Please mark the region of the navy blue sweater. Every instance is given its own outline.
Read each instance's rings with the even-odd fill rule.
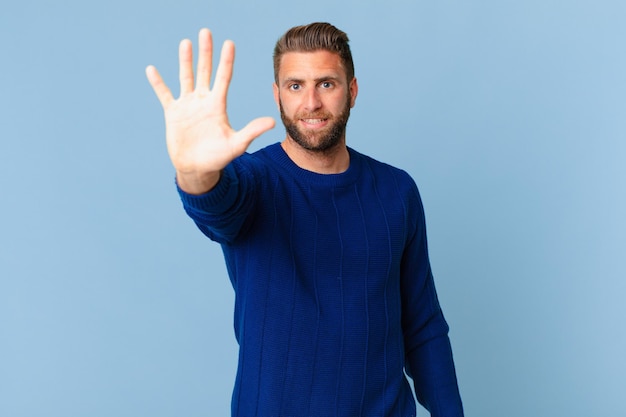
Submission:
[[[235,334],[240,347],[238,369],[232,400],[232,416],[415,416],[416,408],[405,371],[413,378],[418,399],[434,416],[457,417],[463,414],[448,335],[448,327],[438,303],[428,257],[423,209],[416,185],[405,172],[374,160],[350,149],[350,168],[342,174],[323,175],[304,170],[295,165],[277,143],[252,154],[244,154],[226,167],[217,186],[205,195],[193,196],[179,190],[185,209],[205,235],[222,245],[228,271],[235,293]]]

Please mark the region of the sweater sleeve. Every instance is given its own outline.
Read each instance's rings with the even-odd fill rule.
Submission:
[[[413,234],[409,239],[403,256],[401,268],[402,302],[402,318],[408,374],[413,380],[417,399],[434,417],[463,417],[463,411],[448,333],[449,327],[443,315],[437,296],[428,256],[424,215],[423,207],[416,187],[414,187],[408,206]]]
[[[209,192],[199,195],[192,195],[185,192],[177,185],[177,189],[186,212],[206,236],[219,243],[232,243],[238,236],[244,227],[249,213],[253,211],[254,191],[254,183],[250,181],[243,166],[233,162],[223,170],[218,184]]]

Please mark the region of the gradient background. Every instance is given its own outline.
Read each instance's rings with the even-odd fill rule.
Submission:
[[[409,171],[418,182],[426,208],[431,259],[442,304],[452,329],[451,336],[467,417],[626,416],[626,334],[624,330],[626,283],[626,2],[617,1],[334,1],[300,2],[107,0],[50,2],[25,0],[4,4],[0,13],[0,191],[0,415],[8,417],[228,416],[236,363],[236,347],[232,330],[233,295],[218,246],[204,238],[184,214],[174,188],[173,171],[165,150],[162,110],[144,75],[145,66],[154,63],[177,95],[177,44],[184,36],[195,40],[200,27],[211,27],[218,47],[226,37],[235,40],[238,54],[229,100],[230,121],[237,129],[256,116],[279,116],[273,102],[271,53],[275,40],[290,26],[321,20],[331,22],[349,33],[361,90],[349,125],[348,142],[354,148]],[[281,125],[252,144],[254,150],[284,138]]]

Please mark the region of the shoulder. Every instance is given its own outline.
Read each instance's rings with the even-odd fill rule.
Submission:
[[[235,173],[238,179],[242,181],[258,182],[266,178],[268,173],[268,165],[272,165],[272,163],[275,159],[276,149],[275,149],[278,144],[273,144],[259,150],[252,152],[247,152],[241,155],[231,162],[231,168]]]
[[[271,145],[267,147],[253,152],[247,152],[241,155],[234,160],[233,163],[237,168],[242,168],[251,170],[255,170],[261,168],[268,157],[268,148],[273,147]]]
[[[402,206],[407,218],[412,224],[423,221],[424,209],[422,201],[418,187],[415,181],[407,171],[353,150],[355,156],[360,159],[364,170],[363,177],[369,176],[371,179],[377,194],[382,202],[387,205]]]
[[[417,184],[407,171],[384,162],[382,162],[370,156],[361,153],[355,150],[350,148],[350,151],[353,156],[360,159],[364,170],[374,177],[376,183],[388,186],[394,185],[400,191],[403,193],[417,193]]]

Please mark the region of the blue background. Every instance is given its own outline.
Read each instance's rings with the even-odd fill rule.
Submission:
[[[210,27],[219,46],[226,37],[235,40],[238,55],[229,100],[230,121],[238,129],[255,116],[278,116],[272,97],[271,53],[275,40],[290,26],[321,20],[334,23],[350,35],[360,92],[348,129],[350,146],[409,171],[418,183],[426,208],[431,259],[442,304],[450,324],[458,376],[468,417],[624,416],[626,380],[625,285],[626,211],[626,2],[616,1],[337,1],[298,2],[109,0],[49,2],[24,0],[3,5],[0,15],[0,93],[0,415],[9,417],[136,416],[227,416],[236,363],[236,347],[232,330],[233,297],[219,247],[203,237],[183,212],[174,188],[173,171],[165,151],[162,111],[143,73],[148,63],[156,66],[177,93],[177,44],[184,36],[196,39],[198,28]],[[254,150],[284,138],[281,125],[252,144]]]

